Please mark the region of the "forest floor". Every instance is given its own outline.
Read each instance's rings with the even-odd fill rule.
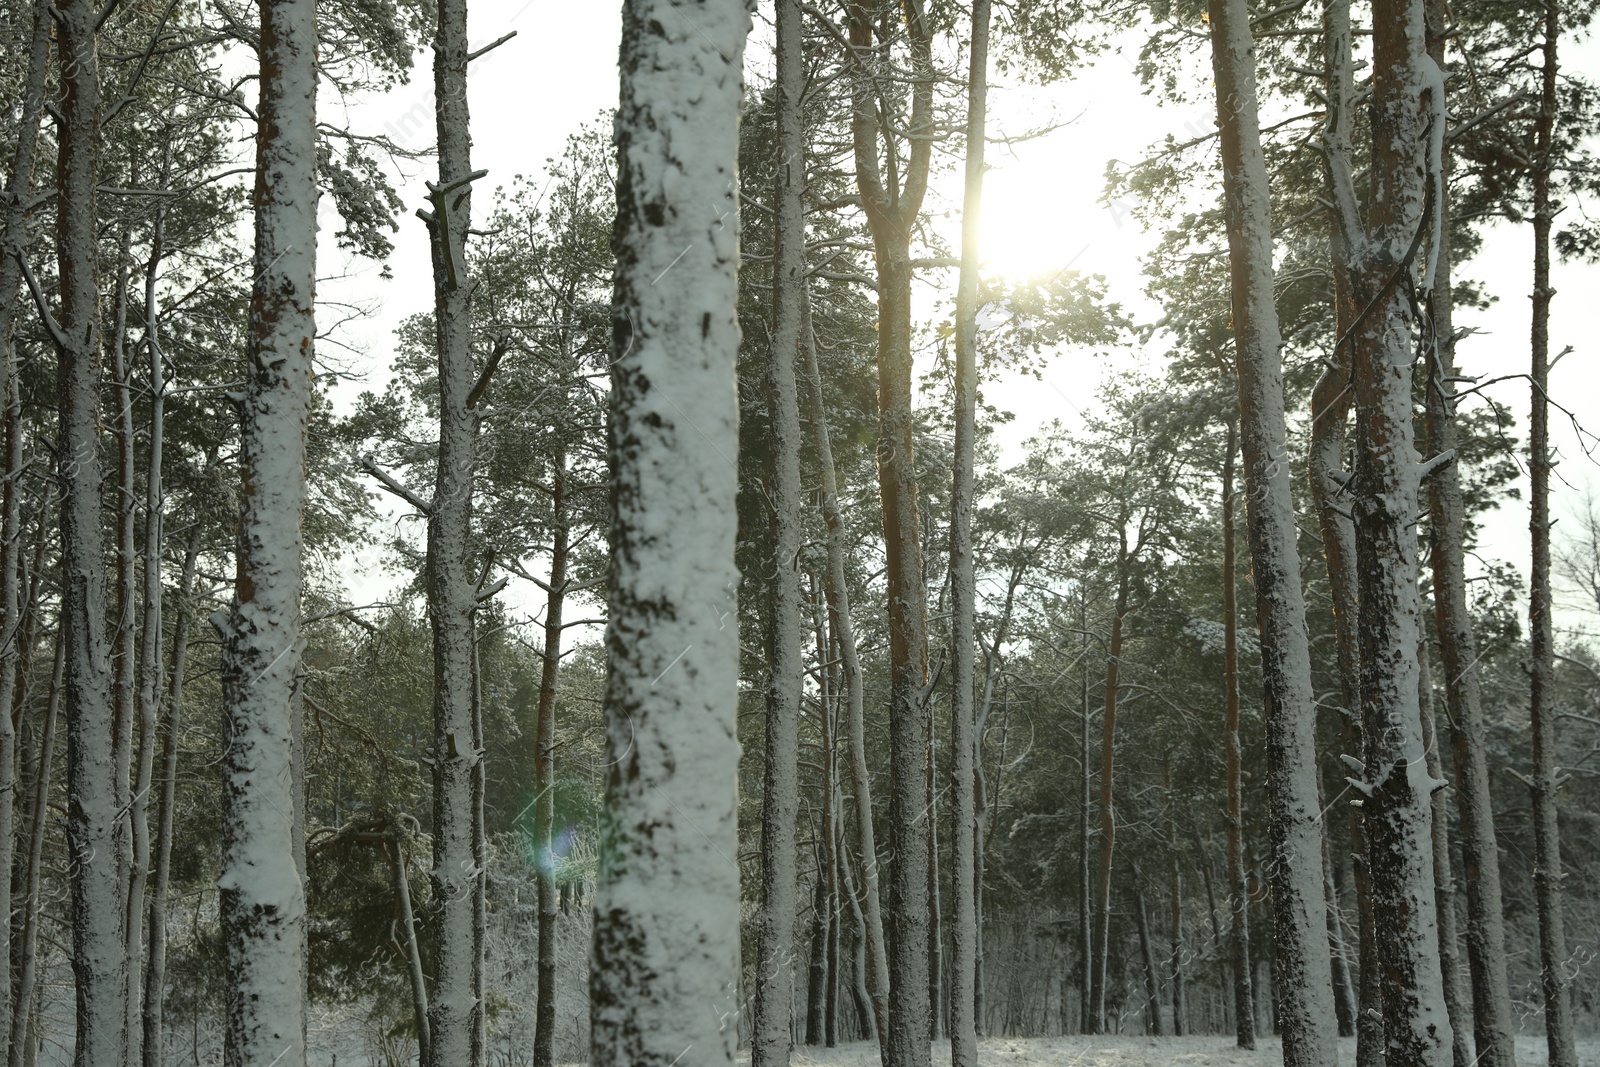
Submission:
[[[986,1067],[1231,1067],[1275,1067],[1281,1063],[1281,1046],[1278,1038],[1263,1038],[1255,1051],[1242,1051],[1223,1034],[1192,1037],[1105,1036],[1101,1037],[1066,1036],[1041,1038],[989,1038],[979,1041],[979,1062]],[[878,1055],[875,1043],[855,1043],[832,1049],[796,1047],[791,1063],[796,1067],[877,1067]],[[1521,1035],[1517,1040],[1518,1067],[1545,1067],[1547,1060],[1543,1035]],[[1580,1067],[1600,1067],[1600,1036],[1579,1037],[1578,1048]],[[949,1042],[934,1042],[933,1067],[948,1067],[950,1060]],[[1341,1042],[1341,1063],[1354,1063],[1354,1039]],[[749,1064],[749,1052],[742,1052],[737,1063]]]

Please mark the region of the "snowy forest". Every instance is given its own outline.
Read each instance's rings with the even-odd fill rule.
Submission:
[[[488,64],[591,78],[576,42],[539,26],[573,5],[456,0],[8,0],[0,26],[0,946],[2,1067],[493,1067],[734,1065],[1597,1067],[1600,1052],[1600,414],[1591,391],[1600,208],[1600,73],[1589,0],[629,0],[602,50],[608,102],[517,173],[489,173],[480,158],[545,107],[535,94],[477,109],[468,84]],[[1097,190],[1022,205],[1040,218],[1111,212],[1140,250],[1135,277],[1074,268],[1074,247],[1043,248],[1050,269],[1012,269],[985,211],[985,179],[1045,142],[1090,164]],[[1119,159],[1073,131],[1075,90],[1113,58],[1152,102],[1203,116]],[[422,104],[399,125],[366,122],[358,105],[412,89]],[[430,278],[432,305],[400,296],[406,272]],[[394,328],[353,341],[383,303]],[[1019,111],[1052,93],[1068,113]],[[1481,327],[1499,306],[1516,332]]]

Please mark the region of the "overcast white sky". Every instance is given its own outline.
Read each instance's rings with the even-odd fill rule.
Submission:
[[[1112,298],[1152,315],[1140,294],[1139,256],[1153,242],[1120,207],[1099,205],[1106,161],[1140,159],[1170,131],[1181,141],[1213,129],[1213,110],[1204,102],[1164,106],[1143,94],[1128,57],[1110,53],[1073,81],[1054,86],[998,88],[990,100],[995,133],[1017,133],[1052,118],[1071,121],[1047,137],[992,151],[984,205],[984,256],[1000,269],[1046,269],[1067,266],[1108,277]],[[515,29],[519,36],[473,64],[470,80],[475,165],[490,170],[481,190],[541,171],[546,159],[559,152],[568,134],[616,103],[619,0],[473,0],[471,37],[478,46]],[[423,201],[422,180],[433,173],[432,162],[418,162],[404,176],[405,208],[387,281],[370,265],[354,264],[350,278],[324,286],[323,296],[366,303],[375,313],[345,331],[357,354],[336,357],[344,370],[369,374],[374,387],[385,380],[395,324],[431,303],[431,271],[424,227],[409,213]],[[1489,235],[1483,254],[1457,272],[1482,279],[1500,301],[1486,312],[1460,312],[1458,322],[1479,331],[1459,346],[1464,373],[1495,377],[1526,372],[1532,234],[1527,227],[1503,227]],[[1574,348],[1552,374],[1552,395],[1600,430],[1600,374],[1595,359],[1600,330],[1600,270],[1578,266],[1556,267],[1552,349]],[[985,394],[1018,416],[1002,433],[1003,446],[1012,450],[1052,417],[1075,422],[1076,412],[1091,404],[1099,378],[1128,364],[1068,352],[1046,369],[1044,387],[1032,379],[993,383]],[[349,117],[359,129],[386,133],[407,146],[425,147],[433,141],[431,69],[424,53],[411,83],[353,109]],[[1600,468],[1585,455],[1559,412],[1552,422],[1564,461],[1557,473],[1567,481],[1552,512],[1567,517],[1591,484],[1600,487]],[[1509,560],[1526,574],[1527,513],[1521,502],[1511,502],[1488,521],[1484,555]],[[1525,381],[1508,381],[1490,391],[1517,414],[1519,438],[1524,437],[1529,395]],[[1600,47],[1590,42],[1567,49],[1564,68],[1600,74]],[[750,63],[764,72],[766,31],[758,27]],[[959,178],[951,173],[941,186],[949,207],[959,205]],[[1557,537],[1577,524],[1566,517],[1556,528]]]

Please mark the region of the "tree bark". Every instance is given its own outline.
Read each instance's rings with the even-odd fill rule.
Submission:
[[[825,1041],[826,1011],[825,999],[827,986],[827,942],[828,930],[826,892],[820,869],[812,893],[812,911],[807,979],[804,1043],[810,1046],[822,1045]]]
[[[54,331],[57,343],[63,592],[60,618],[67,636],[65,692],[68,727],[69,841],[72,874],[73,964],[77,1004],[75,1062],[80,1067],[121,1064],[126,1050],[127,955],[124,941],[125,869],[119,798],[127,783],[118,784],[113,666],[107,634],[107,579],[100,520],[100,342],[96,192],[100,146],[100,94],[96,50],[97,13],[90,0],[69,0],[54,9],[63,91],[57,165],[57,232],[60,319]]]
[[[165,389],[156,274],[164,254],[165,208],[158,205],[153,226],[150,255],[144,270],[144,339],[148,361],[150,409],[149,417],[143,560],[144,564],[137,672],[129,662],[129,682],[136,681],[137,750],[130,807],[132,854],[126,919],[129,966],[128,1065],[136,1067],[144,1062],[145,1043],[130,1036],[143,1029],[146,965],[144,950],[150,933],[144,928],[151,861],[149,810],[158,728],[159,703],[164,689],[162,647],[162,568],[165,502],[162,477]],[[126,398],[128,518],[132,520],[133,423],[131,395]],[[131,370],[119,354],[123,379],[131,387]],[[167,186],[167,166],[162,165],[161,189]],[[129,605],[125,612],[131,632],[131,580]],[[124,652],[131,655],[132,645],[127,645]]]
[[[1249,897],[1243,841],[1242,797],[1242,749],[1239,728],[1240,702],[1237,637],[1235,502],[1234,476],[1237,434],[1235,421],[1229,420],[1222,478],[1224,657],[1224,687],[1227,795],[1227,861],[1229,881],[1230,947],[1236,1044],[1242,1049],[1256,1048],[1249,940]]]
[[[1308,458],[1310,488],[1319,519],[1334,617],[1343,706],[1341,744],[1352,757],[1361,746],[1361,715],[1358,586],[1354,520],[1349,510],[1350,474],[1343,469],[1348,417],[1355,398],[1352,385],[1354,347],[1336,341],[1328,367],[1312,391],[1311,441]],[[1349,0],[1331,0],[1323,7],[1325,95],[1329,102],[1322,134],[1325,182],[1328,195],[1336,338],[1345,339],[1357,318],[1355,291],[1361,236],[1351,173],[1351,132],[1354,108],[1354,80]],[[1380,973],[1361,808],[1351,806],[1350,838],[1358,919],[1358,954],[1359,958],[1356,1067],[1383,1067],[1384,1039]]]
[[[39,961],[37,947],[43,904],[40,894],[45,840],[48,830],[49,794],[58,712],[64,685],[66,643],[62,636],[57,636],[51,686],[48,694],[34,784],[27,864],[20,884],[24,894],[19,906],[22,913],[21,943],[15,957],[20,961],[15,978],[15,1008],[9,1020],[8,1067],[24,1067],[28,1051],[35,1041],[30,1027],[38,982]],[[7,996],[13,992],[8,983]]]
[[[413,1014],[418,1036],[419,1058],[424,1064],[430,1062],[432,1044],[427,992],[407,873],[408,865],[399,828],[392,825],[383,846],[392,872],[399,922],[403,932],[413,1006]]]
[[[119,847],[127,861],[124,927],[127,991],[124,1001],[125,1067],[136,1067],[142,1047],[130,1037],[138,1030],[141,998],[143,897],[148,868],[148,777],[143,756],[153,753],[153,724],[139,703],[139,674],[140,596],[138,573],[135,428],[132,395],[132,367],[127,353],[130,276],[131,226],[125,223],[120,238],[112,302],[113,326],[110,342],[113,412],[108,420],[116,448],[117,468],[114,505],[116,618],[113,634],[114,757],[120,814]],[[130,792],[130,776],[137,783]]]
[[[838,853],[844,894],[849,903],[857,934],[854,946],[854,962],[851,989],[852,998],[857,1014],[862,1038],[878,1039],[871,995],[868,990],[868,975],[869,969],[867,948],[870,938],[866,918],[859,901],[848,848],[841,848]]]
[[[1322,858],[1324,887],[1327,901],[1326,914],[1330,953],[1332,960],[1332,980],[1339,1037],[1355,1037],[1359,1005],[1351,977],[1340,915],[1339,895],[1327,846],[1325,841]]]
[[[838,643],[847,707],[846,717],[852,790],[856,808],[858,841],[862,859],[861,901],[867,985],[874,1013],[870,1023],[881,1047],[886,1048],[889,1007],[889,975],[882,914],[870,774],[865,754],[864,683],[853,627],[846,574],[846,533],[839,505],[838,484],[808,298],[801,306],[804,319],[802,338],[821,486],[820,504],[827,531],[828,576],[825,585],[830,627]]]
[[[1128,608],[1129,586],[1129,555],[1125,528],[1119,528],[1119,552],[1117,562],[1118,587],[1110,623],[1102,730],[1099,789],[1100,853],[1096,876],[1093,974],[1091,980],[1090,1033],[1106,1034],[1107,973],[1109,954],[1112,872],[1115,837],[1115,821],[1113,805],[1114,746],[1118,688],[1124,621]]]
[[[980,225],[985,146],[988,46],[991,0],[974,0],[970,33],[961,262],[956,311],[956,390],[950,546],[952,704],[951,708],[952,858],[951,1006],[950,1019],[953,1067],[976,1067],[976,802],[976,741],[973,716],[976,644],[975,623],[976,597],[971,521],[975,495],[975,462],[977,370],[976,363]]]
[[[1170,955],[1168,971],[1172,990],[1172,1027],[1174,1036],[1183,1036],[1188,1032],[1186,995],[1183,964],[1183,933],[1182,876],[1179,864],[1177,824],[1175,816],[1169,810],[1168,823],[1168,874],[1170,897],[1169,909],[1170,921]],[[1163,779],[1168,793],[1167,802],[1172,805],[1170,770],[1170,761],[1163,761]]]
[[[1516,1067],[1512,1008],[1507,973],[1501,878],[1486,751],[1486,735],[1479,689],[1476,640],[1467,600],[1464,555],[1465,510],[1458,462],[1448,462],[1427,480],[1434,614],[1439,640],[1446,713],[1449,721],[1467,908],[1466,951],[1471,976],[1473,1049],[1478,1067]],[[1452,250],[1448,239],[1440,244],[1425,338],[1429,369],[1424,401],[1429,459],[1456,452],[1454,389],[1456,332],[1453,323]],[[1443,70],[1450,18],[1442,0],[1429,0],[1426,10],[1429,56]],[[1445,178],[1440,184],[1440,232],[1450,234],[1450,155],[1447,141],[1442,161]]]
[[[1161,1008],[1160,984],[1153,943],[1149,927],[1148,913],[1142,886],[1142,877],[1136,869],[1134,876],[1135,880],[1135,917],[1141,952],[1147,999],[1147,1033],[1164,1037]]]
[[[170,863],[176,817],[176,786],[181,718],[193,587],[200,552],[202,527],[196,524],[190,534],[177,591],[177,610],[174,618],[171,669],[164,701],[161,740],[161,789],[154,846],[155,857],[148,902],[147,936],[142,1026],[143,1067],[163,1067],[165,1056],[164,1033],[167,903],[170,884]],[[207,463],[208,472],[217,461],[214,446]]]
[[[555,878],[556,857],[554,853],[556,705],[570,549],[570,528],[565,447],[559,449],[552,463],[551,481],[552,531],[551,562],[545,614],[540,688],[535,729],[535,844],[540,860],[537,866],[538,900],[537,997],[533,1067],[554,1067],[555,1001],[557,980],[556,931],[559,893]]]
[[[1258,119],[1253,42],[1245,0],[1209,0],[1209,10],[1224,176],[1240,418],[1249,537],[1262,648],[1272,860],[1267,869],[1272,888],[1278,1017],[1286,1067],[1335,1067],[1337,1043],[1321,869],[1322,833],[1316,767],[1316,715],[1287,451],[1279,327],[1273,293],[1271,202]]]
[[[1415,356],[1409,310],[1395,281],[1414,268],[1408,250],[1431,223],[1437,241],[1436,196],[1425,185],[1443,182],[1437,161],[1444,134],[1442,79],[1425,54],[1422,0],[1385,0],[1375,6],[1373,28],[1373,189],[1355,289],[1363,309],[1350,329],[1355,345],[1356,464],[1353,479],[1359,603],[1359,650],[1365,762],[1359,784],[1379,956],[1387,1067],[1444,1067],[1452,1041],[1439,958],[1430,796],[1439,783],[1427,772],[1418,698],[1420,617],[1415,534],[1420,468],[1414,444],[1411,367]],[[1431,270],[1424,275],[1422,289],[1432,287]]]
[[[908,90],[912,107],[905,127],[912,132],[903,186],[898,176],[897,134],[881,107],[879,78],[891,75],[891,59],[875,44],[877,9],[861,0],[850,0],[847,9],[853,101],[852,131],[857,186],[873,241],[879,296],[877,342],[879,429],[877,455],[886,562],[890,667],[890,769],[894,862],[891,871],[890,975],[894,1009],[889,1018],[884,1067],[925,1067],[930,1062],[928,824],[922,801],[927,736],[928,634],[914,446],[910,238],[927,188],[932,142],[926,134],[933,121],[932,30],[920,0],[904,0],[902,11],[913,76]],[[887,142],[887,165],[880,164],[879,141]]]
[[[1549,483],[1553,464],[1549,439],[1549,310],[1553,292],[1550,275],[1550,232],[1555,211],[1551,196],[1554,128],[1558,109],[1558,50],[1561,14],[1558,0],[1544,0],[1540,111],[1535,126],[1533,193],[1534,266],[1531,336],[1531,405],[1529,449],[1531,567],[1529,597],[1530,664],[1530,726],[1533,763],[1531,789],[1533,814],[1535,898],[1539,929],[1540,968],[1548,1057],[1551,1067],[1577,1067],[1567,964],[1568,956],[1564,927],[1563,880],[1557,796],[1562,780],[1557,764],[1556,710],[1551,699],[1555,651],[1552,621]]]
[[[1080,1008],[1079,1029],[1082,1034],[1093,1034],[1093,948],[1091,858],[1091,836],[1089,817],[1091,806],[1090,736],[1091,722],[1086,588],[1080,583],[1078,592],[1080,597],[1080,704],[1081,720],[1080,739],[1079,840],[1079,990]]]
[[[32,199],[50,48],[50,4],[45,0],[32,3],[32,30],[27,46],[28,60],[16,122],[15,139],[5,191],[4,217],[0,227],[0,404],[5,404],[4,485],[0,492],[0,650],[0,777],[0,959],[7,967],[12,957],[12,877],[16,840],[16,805],[19,783],[15,727],[9,710],[17,686],[22,603],[19,581],[21,558],[21,493],[19,483],[23,462],[20,418],[10,417],[14,407],[20,409],[21,395],[14,335],[23,254],[29,238],[29,215],[25,204]],[[10,1035],[13,1009],[9,982],[0,992],[0,1035]]]
[[[424,1067],[476,1067],[483,1059],[484,1004],[479,959],[483,945],[476,917],[483,888],[478,852],[482,829],[478,801],[483,773],[483,752],[476,739],[475,614],[478,602],[473,564],[472,513],[479,414],[474,406],[477,379],[472,352],[473,283],[467,271],[466,240],[471,223],[471,139],[466,78],[469,50],[466,0],[439,0],[433,49],[439,180],[429,186],[431,210],[423,215],[430,232],[434,285],[435,348],[439,390],[439,441],[434,492],[428,514],[426,588],[433,643],[433,865],[430,872],[434,984],[429,1001],[429,1057]]]
[[[804,666],[802,655],[802,605],[798,557],[802,543],[800,457],[801,443],[796,366],[800,357],[803,291],[806,285],[804,191],[806,180],[805,135],[802,95],[805,85],[802,14],[799,0],[776,0],[777,123],[772,334],[766,381],[773,467],[768,495],[772,509],[773,551],[770,611],[771,655],[766,708],[761,830],[761,896],[756,918],[757,953],[752,1045],[752,1067],[787,1067],[791,1048],[790,1018],[795,979],[799,725]]]
[[[1451,867],[1447,801],[1440,790],[1432,794],[1432,843],[1435,874],[1435,899],[1438,918],[1439,955],[1445,1002],[1452,1030],[1452,1067],[1474,1067],[1466,1033],[1470,1020],[1466,1011],[1466,998],[1463,991],[1455,913],[1455,893]],[[1443,774],[1433,704],[1433,688],[1426,635],[1419,641],[1418,654],[1420,669],[1419,704],[1424,747],[1428,771],[1434,779],[1443,781]]]
[[[306,928],[301,782],[296,778],[301,640],[302,544],[300,522],[305,496],[305,440],[312,393],[317,210],[316,151],[316,17],[314,0],[266,0],[261,5],[259,126],[254,197],[256,232],[241,458],[243,487],[234,604],[224,627],[221,673],[227,722],[224,793],[224,848],[219,885],[227,973],[225,1059],[229,1067],[260,1067],[304,1060]]]
[[[929,1036],[931,1040],[940,1040],[945,1034],[945,999],[943,911],[941,895],[941,877],[939,867],[940,848],[936,785],[938,775],[934,699],[927,700],[927,738],[924,809],[929,826],[928,872],[930,926],[929,937],[929,973],[928,990],[930,1009]]]
[[[752,19],[744,0],[663,0],[630,0],[624,5],[616,137],[619,149],[609,440],[612,512],[607,638],[606,797],[590,976],[591,1062],[598,1067],[668,1066],[690,1053],[696,1062],[732,1064],[735,1032],[715,1006],[737,997],[739,896],[736,833],[738,664],[734,566],[737,432],[737,157],[743,50]]]

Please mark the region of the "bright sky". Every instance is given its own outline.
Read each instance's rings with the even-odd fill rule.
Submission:
[[[1127,214],[1128,204],[1099,204],[1106,161],[1142,159],[1169,132],[1182,141],[1213,130],[1213,112],[1207,101],[1163,106],[1143,93],[1127,56],[1108,54],[1073,81],[1048,87],[1000,87],[991,96],[991,130],[995,135],[1018,134],[1053,120],[1067,123],[1044,138],[992,149],[984,203],[984,258],[998,271],[1027,273],[1067,266],[1108,277],[1112,298],[1145,315],[1155,313],[1141,296],[1140,254],[1154,243]],[[470,80],[475,166],[489,169],[485,191],[520,174],[536,175],[574,129],[616,103],[620,0],[473,0],[471,38],[477,47],[515,29],[519,36],[473,63]],[[323,296],[364,303],[375,313],[345,331],[356,353],[345,358],[343,370],[367,374],[374,387],[387,377],[393,329],[403,317],[431,304],[431,269],[424,228],[409,212],[423,202],[422,180],[433,173],[432,162],[411,163],[402,190],[406,205],[387,282],[371,266],[352,265],[359,273],[324,286]],[[1483,279],[1500,301],[1487,312],[1461,312],[1457,321],[1479,331],[1461,344],[1459,358],[1466,373],[1495,377],[1526,372],[1532,232],[1524,226],[1491,232],[1483,254],[1457,273]],[[1553,353],[1574,346],[1552,375],[1552,396],[1600,431],[1600,373],[1595,359],[1600,317],[1594,268],[1557,266],[1552,329]],[[1046,370],[1044,387],[1031,379],[994,383],[985,394],[1018,417],[1002,434],[1002,446],[1012,450],[1052,417],[1071,422],[1091,402],[1100,376],[1129,365],[1118,358],[1087,367],[1088,355],[1063,354]],[[433,141],[431,70],[424,54],[410,84],[352,110],[349,118],[360,129],[386,133],[403,144],[424,147]],[[1600,468],[1583,454],[1565,419],[1557,412],[1551,421],[1564,461],[1557,474],[1566,480],[1552,513],[1569,516],[1587,486],[1600,487]],[[1526,574],[1526,511],[1515,501],[1489,520],[1484,554],[1511,561]],[[1490,391],[1518,415],[1518,438],[1525,437],[1529,390],[1523,381],[1507,381]],[[1563,66],[1600,75],[1600,46],[1590,42],[1568,49]],[[959,208],[959,175],[951,171],[936,190],[946,207]],[[1555,528],[1557,537],[1577,524],[1568,517]],[[954,211],[947,231],[954,237],[960,222]],[[759,52],[751,58],[761,68],[771,61]]]

